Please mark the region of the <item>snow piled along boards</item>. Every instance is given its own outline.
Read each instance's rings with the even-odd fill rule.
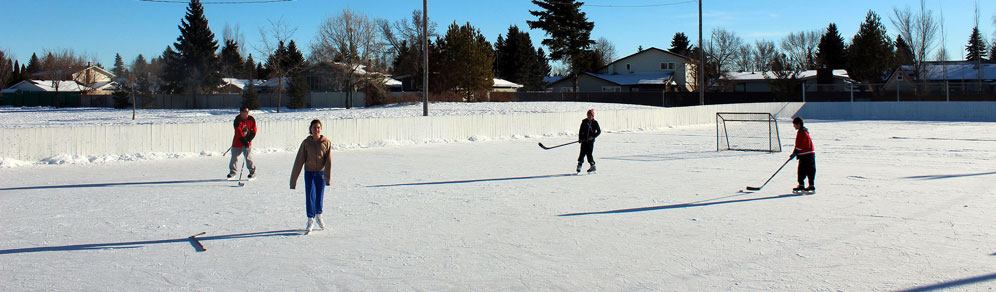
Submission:
[[[938,287],[975,292],[993,286],[996,234],[992,222],[996,134],[991,123],[860,121],[832,122],[807,121],[817,149],[817,195],[788,196],[796,181],[794,160],[759,193],[737,193],[747,185],[760,185],[790,153],[715,152],[715,126],[691,126],[650,132],[604,133],[594,147],[599,174],[573,176],[578,146],[541,150],[535,142],[554,143],[555,139],[417,145],[401,148],[352,149],[333,153],[332,186],[326,190],[324,216],[329,228],[309,236],[299,235],[306,222],[302,190],[287,190],[293,153],[266,153],[255,156],[260,178],[240,189],[235,182],[221,180],[227,171],[227,157],[79,166],[70,165],[0,169],[0,291],[93,290],[128,291],[138,290],[451,291],[885,291]],[[187,237],[199,233],[207,252],[197,252]],[[781,137],[794,137],[792,127],[780,127]]]
[[[238,113],[238,109],[138,109],[136,120],[132,120],[132,109],[85,108],[11,107],[0,107],[0,128],[56,127],[61,126],[164,124],[218,122],[230,122]],[[530,113],[578,112],[582,120],[587,109],[608,110],[651,108],[647,106],[603,103],[557,102],[509,102],[507,103],[429,103],[429,114],[435,116],[464,115],[497,115]],[[344,119],[385,118],[420,116],[424,113],[422,103],[394,105],[350,109],[332,108],[295,110],[282,108],[279,114],[275,108],[266,108],[250,112],[259,121],[278,120]]]

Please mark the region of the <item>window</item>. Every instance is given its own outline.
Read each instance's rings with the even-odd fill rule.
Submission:
[[[629,71],[631,70],[631,65],[627,63],[626,66],[626,70]]]
[[[621,92],[621,88],[618,86],[603,86],[602,88],[602,92]]]
[[[573,92],[573,87],[561,87],[560,90],[560,92]]]
[[[671,62],[666,63],[662,63],[664,62],[660,63],[660,69],[663,70],[674,70],[675,66],[675,63],[669,63]]]

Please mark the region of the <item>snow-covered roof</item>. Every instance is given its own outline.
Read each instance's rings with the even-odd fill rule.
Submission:
[[[218,87],[223,87],[229,85],[235,86],[235,87],[240,89],[244,89],[250,84],[250,80],[248,79],[226,78],[222,78],[222,84]],[[252,80],[252,84],[256,86],[260,86],[263,82],[262,80]],[[273,84],[277,84],[275,80]]]
[[[385,85],[389,87],[400,87],[403,85],[402,82],[393,78],[384,76],[384,79]]]
[[[494,78],[494,83],[493,88],[515,88],[515,89],[523,87],[523,85],[522,85],[505,80],[504,79]]]
[[[672,72],[646,72],[626,74],[599,74],[586,72],[586,74],[620,85],[663,85],[672,78],[673,74]]]
[[[943,80],[974,80],[978,79],[989,80],[996,80],[996,64],[985,64],[987,63],[978,64],[970,62],[961,62],[963,63],[927,64],[923,70],[926,75],[926,79],[938,81]],[[912,66],[902,66],[908,72],[912,71]]]
[[[733,72],[729,73],[730,80],[748,81],[753,80],[766,80],[765,75],[769,79],[775,79],[779,78],[773,72],[769,71],[764,73],[758,72]],[[799,79],[808,79],[817,77],[817,70],[806,70],[804,71],[800,71],[796,77]],[[845,78],[849,78],[847,71],[843,69],[835,69],[832,74],[836,77]]]
[[[259,87],[277,87],[280,78],[272,78],[258,84]],[[290,77],[284,77],[282,81],[284,89],[289,87]]]
[[[58,81],[57,88],[54,80],[24,80],[4,90],[5,93],[21,91],[40,92],[79,92],[84,91],[85,87],[72,80]]]
[[[117,90],[121,87],[120,86],[117,82],[113,81],[108,81],[104,82],[100,82],[93,84],[92,88],[96,90],[107,91],[112,91]]]

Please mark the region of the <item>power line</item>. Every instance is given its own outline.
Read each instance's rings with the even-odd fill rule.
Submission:
[[[633,5],[608,5],[588,4],[583,5],[585,6],[591,7],[610,8],[634,8],[655,7],[670,6],[684,4],[694,3],[697,1],[686,1],[682,2],[665,3],[657,4]]]
[[[264,3],[287,2],[291,2],[295,0],[258,0],[256,1],[221,1],[205,2],[201,2],[201,4],[260,4]],[[143,2],[170,3],[185,4],[189,4],[191,1],[167,0],[137,0]]]

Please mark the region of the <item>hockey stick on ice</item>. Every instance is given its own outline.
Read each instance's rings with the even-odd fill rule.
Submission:
[[[244,168],[245,170],[245,164],[247,159],[248,159],[247,155],[245,156],[243,160],[242,166],[240,169],[239,173],[238,186],[242,187],[243,186],[245,185],[243,181],[242,183],[242,173]]]
[[[550,147],[547,147],[542,144],[544,143],[538,143],[540,147],[544,149],[545,150],[547,150],[564,146],[580,142],[578,141],[574,141],[570,142],[554,146]]]
[[[232,148],[233,147],[229,147],[223,154],[224,157]]]
[[[782,164],[780,168],[770,177],[769,178],[766,182],[759,187],[755,187],[747,186],[746,189],[752,191],[756,191],[760,190],[782,169],[783,169],[785,165],[793,159],[795,157],[790,157],[786,162]]]

